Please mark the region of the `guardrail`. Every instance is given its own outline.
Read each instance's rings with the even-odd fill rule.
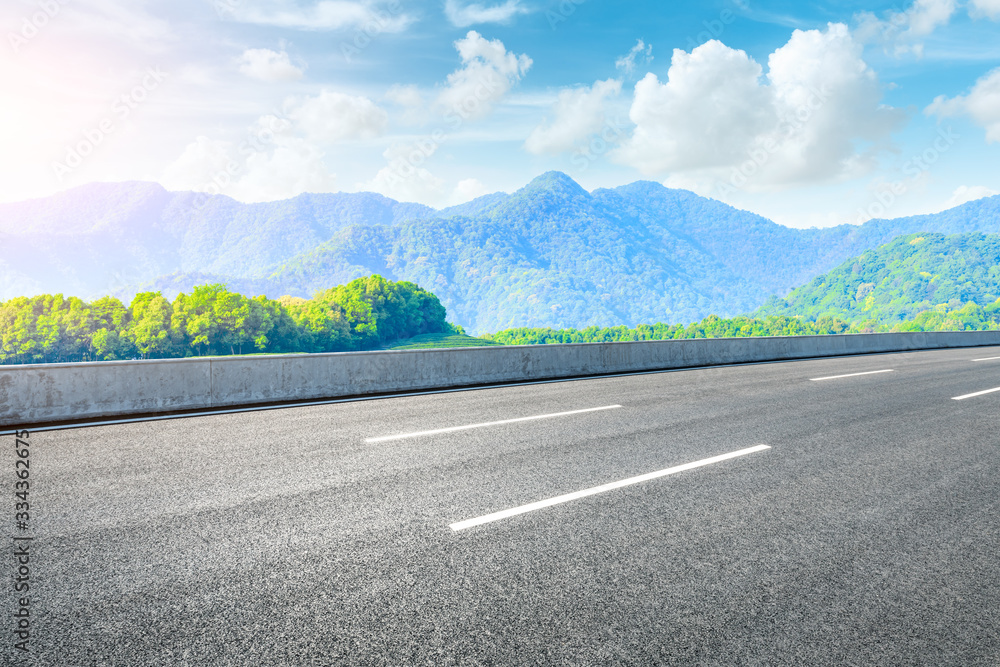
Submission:
[[[130,415],[147,415],[195,410],[372,395],[434,389],[729,364],[960,347],[1000,346],[1000,331],[979,332],[894,333],[573,344],[234,357],[0,366],[0,426],[18,426]]]

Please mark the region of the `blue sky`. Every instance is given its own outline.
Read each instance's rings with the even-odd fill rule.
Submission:
[[[92,181],[153,180],[171,189],[220,192],[244,201],[278,200],[304,192],[369,191],[440,207],[498,190],[513,191],[546,170],[563,170],[590,190],[646,179],[713,197],[795,227],[819,226],[936,211],[1000,191],[1000,0],[922,0],[903,4],[840,2],[615,2],[596,0],[411,1],[405,0],[15,0],[0,9],[5,41],[0,47],[1,121],[0,201],[42,196]]]

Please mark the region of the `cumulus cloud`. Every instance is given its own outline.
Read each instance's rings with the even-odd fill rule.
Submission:
[[[249,77],[268,82],[283,82],[299,80],[303,77],[303,71],[291,63],[289,55],[283,51],[279,53],[268,49],[247,49],[239,59],[239,71]]]
[[[190,190],[203,192],[209,188],[218,174],[226,172],[229,164],[234,161],[234,148],[230,142],[212,140],[205,136],[198,136],[195,141],[187,145],[179,157],[165,168],[159,180],[167,189],[181,191]],[[227,186],[232,179],[231,175],[226,181]]]
[[[240,22],[311,31],[325,31],[356,28],[374,29],[380,32],[400,32],[413,22],[413,18],[401,11],[399,2],[363,2],[347,0],[322,0],[301,6],[290,0],[278,0],[267,2],[243,0],[239,2],[221,2],[217,4],[223,14]]]
[[[996,68],[980,78],[967,95],[962,95],[949,99],[944,96],[939,96],[925,109],[925,113],[942,117],[969,116],[979,125],[985,129],[987,142],[1000,142],[1000,68]]]
[[[167,189],[223,194],[245,202],[271,201],[293,197],[304,192],[331,192],[336,182],[336,175],[329,172],[323,160],[324,154],[318,147],[302,139],[281,132],[259,135],[252,127],[251,136],[265,136],[268,141],[243,142],[238,145],[201,136],[187,146],[180,156],[163,170],[160,181]]]
[[[637,65],[646,65],[652,61],[652,45],[646,45],[640,38],[629,52],[629,53],[617,59],[615,63],[616,68],[622,72],[625,76],[631,76],[635,72]]]
[[[898,55],[909,52],[922,56],[923,46],[921,39],[929,35],[936,29],[949,23],[957,8],[956,0],[916,0],[908,9],[890,11],[881,19],[871,12],[862,12],[857,16],[858,24],[855,34],[858,40],[867,43],[880,43]],[[991,3],[996,0],[984,0]]]
[[[956,207],[968,202],[1000,194],[997,190],[983,186],[965,186],[963,185],[955,189],[951,196],[945,203],[944,208],[948,209]]]
[[[476,178],[470,178],[459,181],[455,187],[452,193],[449,204],[454,205],[462,204],[482,196],[489,193],[486,186]]]
[[[167,188],[225,194],[243,201],[267,201],[291,197],[304,192],[327,192],[333,189],[337,177],[326,168],[323,144],[379,136],[387,123],[386,113],[367,98],[323,90],[319,95],[303,98],[291,98],[284,103],[283,119],[273,115],[262,115],[247,131],[244,139],[238,143],[199,137],[185,148],[181,155],[163,170],[161,181]]]
[[[795,31],[787,44],[769,55],[766,78],[760,65],[742,51],[729,48],[715,39],[687,52],[676,48],[664,83],[651,73],[636,84],[629,116],[636,128],[626,143],[611,154],[614,159],[649,174],[680,174],[719,181],[752,180],[746,187],[769,188],[793,183],[832,180],[859,174],[903,119],[902,112],[882,105],[879,80],[861,58],[862,48],[843,24],[831,24],[824,30]]]
[[[688,53],[678,49],[674,52],[666,83],[661,83],[655,74],[649,73],[636,84],[630,117],[636,128],[629,142],[618,154],[623,161],[647,173],[733,164],[744,157],[746,149],[765,128],[775,125],[776,121],[766,88],[760,85],[761,67],[743,52],[730,49],[720,42],[712,40]]]
[[[417,202],[436,208],[461,204],[488,193],[487,188],[476,178],[462,179],[452,188],[445,180],[435,175],[425,167],[425,162],[439,147],[431,140],[419,140],[415,142],[392,144],[383,154],[389,164],[380,170],[373,179],[356,184],[355,189],[376,192],[399,201]]]
[[[502,24],[509,23],[516,15],[531,13],[529,9],[523,6],[519,0],[508,0],[502,4],[490,5],[485,5],[477,3],[465,3],[458,0],[445,0],[445,15],[454,26],[461,28],[483,23],[498,23]]]
[[[970,13],[974,18],[985,17],[995,20],[1000,20],[1000,0],[970,0]]]
[[[438,148],[436,143],[429,141],[423,143],[394,143],[382,153],[389,164],[377,172],[372,180],[357,185],[357,189],[376,192],[397,200],[423,203],[432,206],[438,206],[444,203],[448,194],[444,180],[435,176],[422,165]]]
[[[385,93],[385,99],[397,105],[408,108],[420,107],[423,103],[422,95],[416,85],[394,85]]]
[[[317,95],[293,102],[289,105],[288,116],[295,121],[298,128],[309,137],[318,141],[332,142],[347,139],[362,139],[380,136],[384,131],[388,121],[387,113],[366,97],[354,96],[331,91],[324,91]]]
[[[393,113],[393,120],[404,125],[420,125],[428,121],[428,110],[425,105],[423,93],[414,85],[394,85],[385,92],[383,100],[396,107]]]
[[[559,93],[557,101],[553,108],[554,117],[550,122],[541,124],[534,129],[525,142],[525,149],[534,154],[557,153],[571,150],[600,130],[605,123],[607,99],[620,95],[622,82],[618,80],[609,79],[596,82],[590,87],[563,90]]]
[[[455,45],[464,66],[448,75],[446,87],[438,95],[437,104],[444,109],[458,114],[464,119],[482,117],[489,114],[495,104],[519,81],[532,65],[532,59],[525,54],[516,55],[508,51],[500,40],[488,40],[475,31],[469,31],[466,37],[456,41]]]

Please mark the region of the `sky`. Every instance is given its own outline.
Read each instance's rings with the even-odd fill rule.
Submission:
[[[689,190],[795,227],[826,226],[939,211],[1000,190],[1000,0],[888,2],[505,0],[6,0],[0,7],[0,202],[42,197],[94,181],[157,181],[168,189],[220,193],[245,202],[279,200],[305,192],[371,191],[440,208],[496,191],[514,191],[545,171],[562,170],[590,191],[646,179]]]

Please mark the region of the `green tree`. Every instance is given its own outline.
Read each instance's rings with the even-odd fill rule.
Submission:
[[[136,295],[129,307],[129,323],[124,333],[126,339],[132,343],[143,359],[155,357],[169,357],[174,350],[173,340],[171,336],[171,322],[172,310],[171,303],[158,292],[144,292]]]
[[[92,320],[92,330],[89,347],[91,359],[100,360],[112,360],[129,358],[134,351],[128,340],[121,336],[127,324],[128,310],[117,298],[106,296],[90,304],[90,309]]]
[[[0,352],[4,363],[29,363],[37,360],[35,356],[38,348],[38,342],[36,338],[36,326],[37,320],[31,298],[19,297],[3,303],[0,307]]]

